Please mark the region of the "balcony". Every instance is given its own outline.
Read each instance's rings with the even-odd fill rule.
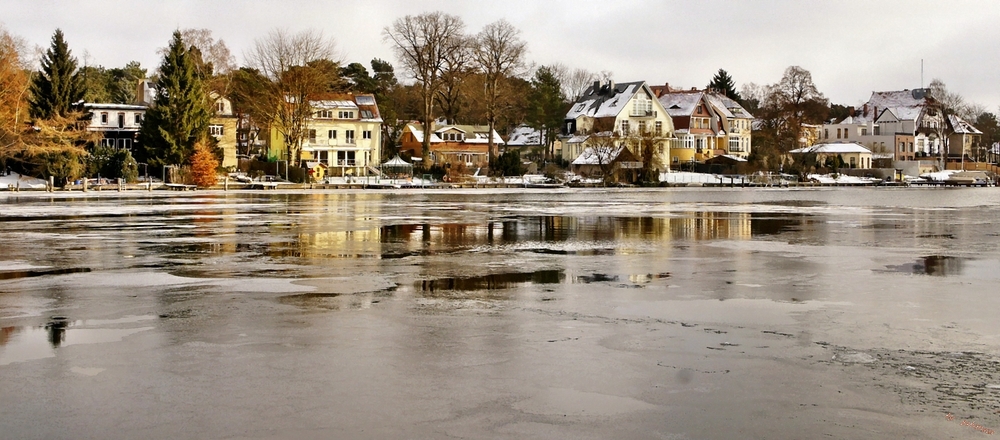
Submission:
[[[332,166],[339,167],[353,167],[358,166],[356,160],[335,160]]]
[[[629,116],[635,118],[655,117],[657,116],[657,112],[652,110],[646,111],[634,111],[630,112]]]

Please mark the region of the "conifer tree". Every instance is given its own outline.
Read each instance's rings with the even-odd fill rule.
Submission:
[[[547,66],[542,66],[536,72],[531,81],[531,87],[528,98],[528,122],[531,127],[544,132],[547,158],[551,158],[551,148],[559,129],[564,121],[566,110],[565,96],[562,91],[562,85],[552,69]]]
[[[73,105],[82,100],[85,90],[83,79],[77,68],[77,60],[72,56],[61,30],[57,29],[52,38],[51,46],[41,60],[41,70],[35,77],[31,86],[30,114],[33,118],[50,119],[54,117],[64,117],[73,109]]]
[[[168,50],[160,67],[158,79],[154,83],[156,94],[152,106],[146,113],[139,135],[142,158],[153,167],[184,164],[193,153],[196,143],[207,138],[211,111],[205,87],[196,69],[196,61],[185,47],[180,32],[175,31]]]
[[[219,164],[218,160],[209,147],[205,142],[200,142],[196,144],[194,152],[190,159],[191,173],[191,177],[194,184],[200,187],[208,187],[217,183],[217,171]]]
[[[729,74],[724,69],[720,69],[709,84],[708,87],[716,90],[720,93],[731,99],[738,101],[741,99],[735,88],[735,84]]]

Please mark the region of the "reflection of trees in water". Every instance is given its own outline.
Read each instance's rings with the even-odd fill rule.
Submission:
[[[940,276],[959,275],[963,272],[965,262],[963,258],[935,255],[937,256],[927,256],[922,259],[924,273],[934,276]]]
[[[21,327],[16,327],[10,326],[12,327],[6,327],[0,328],[0,346],[6,345],[10,340],[13,335],[21,331]]]

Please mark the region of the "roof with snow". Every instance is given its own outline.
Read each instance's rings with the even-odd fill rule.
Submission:
[[[85,109],[92,110],[123,110],[144,111],[148,109],[148,107],[144,105],[131,105],[127,104],[105,103],[83,103]]]
[[[948,115],[949,122],[953,129],[956,134],[982,134],[982,132],[963,119],[955,115]]]
[[[382,122],[381,115],[373,95],[367,94],[347,94],[326,94],[323,99],[310,101],[310,103],[315,109],[330,110],[357,110],[359,118],[364,121],[377,122]]]
[[[489,140],[488,134],[489,130],[488,126],[460,125],[453,124],[441,126],[436,128],[430,139],[430,143],[454,142],[488,144]],[[417,142],[423,142],[424,132],[422,126],[419,122],[408,123],[407,126]],[[464,134],[463,140],[458,141],[453,140],[447,141],[441,137],[441,134],[450,131],[458,131]],[[493,136],[495,145],[506,145],[502,137],[494,129]]]
[[[586,116],[595,118],[616,117],[625,109],[627,104],[640,90],[645,89],[651,98],[655,96],[649,89],[644,81],[633,82],[616,84],[612,82],[607,84],[595,84],[588,88],[581,98],[574,104],[566,115],[566,119],[575,119],[581,116]]]
[[[683,92],[672,92],[663,94],[658,100],[671,117],[677,117],[690,116],[694,113],[695,109],[704,96],[704,92],[698,91],[687,91]]]
[[[506,144],[508,146],[519,146],[544,145],[544,132],[535,129],[525,125],[520,125],[512,130]]]
[[[609,164],[621,154],[625,146],[618,146],[616,147],[603,147],[599,148],[587,147],[583,151],[572,163],[572,165],[594,165]]]
[[[808,147],[793,150],[789,152],[795,154],[806,153],[839,154],[858,153],[866,153],[871,154],[871,151],[860,144],[851,142],[853,143],[831,143],[819,144]]]

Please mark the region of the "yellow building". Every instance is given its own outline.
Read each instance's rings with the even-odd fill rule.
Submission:
[[[325,167],[323,174],[330,177],[365,176],[373,172],[381,159],[381,128],[382,120],[374,96],[369,94],[348,94],[330,94],[322,100],[311,101],[313,113],[306,123],[305,135],[302,141],[301,165],[314,169],[321,163]],[[268,155],[279,160],[287,156],[287,149],[280,133],[272,128],[270,135],[271,148]]]

